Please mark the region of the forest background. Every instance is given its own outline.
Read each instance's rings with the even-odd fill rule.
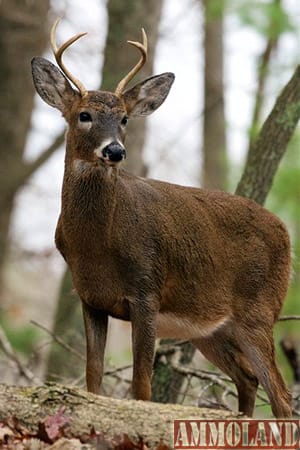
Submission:
[[[2,381],[21,384],[48,379],[84,386],[84,340],[79,303],[72,291],[71,281],[62,259],[54,247],[53,236],[60,205],[60,190],[64,164],[63,119],[35,96],[30,73],[30,61],[33,56],[43,55],[53,61],[49,47],[49,29],[57,16],[63,17],[58,32],[59,43],[82,30],[89,34],[65,54],[66,64],[89,89],[102,87],[110,91],[135,62],[137,55],[126,43],[127,39],[139,40],[141,26],[145,27],[149,36],[150,58],[140,78],[167,71],[175,72],[176,81],[165,104],[149,120],[137,119],[129,125],[127,145],[128,151],[127,169],[136,174],[184,184],[234,191],[241,176],[248,152],[253,147],[260,128],[273,106],[276,98],[299,64],[300,42],[300,5],[298,0],[139,0],[90,0],[84,3],[77,0],[53,1],[45,0],[1,0],[0,5],[0,97],[1,101],[0,118],[0,304],[3,351],[0,355],[0,372]],[[283,314],[300,314],[300,134],[298,128],[294,133],[273,181],[266,179],[255,195],[240,188],[240,194],[251,196],[263,204],[270,188],[265,206],[281,217],[288,227],[293,245],[293,278]],[[117,367],[130,365],[130,330],[126,324],[113,321],[110,327],[107,362],[112,371]],[[199,383],[185,377],[184,388],[181,380],[173,389],[172,398],[165,398],[158,389],[157,398],[162,401],[178,401],[192,404],[199,403]],[[276,342],[288,339],[299,349],[299,323],[290,321],[277,323],[275,330]],[[107,378],[104,390],[108,395],[128,396],[128,372],[122,371],[122,377]],[[289,384],[293,383],[293,374],[278,346],[280,365]],[[200,358],[192,360],[192,353],[189,348],[185,354],[182,350],[181,361],[197,367],[205,364]],[[220,393],[212,386],[207,401],[220,403]],[[9,345],[17,359],[9,358],[4,345]],[[273,163],[276,170],[280,158]]]

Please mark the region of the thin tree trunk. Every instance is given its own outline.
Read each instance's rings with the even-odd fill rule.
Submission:
[[[276,48],[278,41],[279,36],[273,37],[275,36],[271,35],[266,42],[264,50],[259,58],[258,65],[257,87],[256,92],[252,117],[250,129],[250,135],[248,151],[249,153],[250,148],[258,133],[261,121],[261,115],[264,101],[265,87],[266,82],[268,75],[271,58],[273,53]],[[274,27],[273,21],[274,19],[273,15],[270,19],[270,26],[269,24],[270,32]],[[281,5],[281,0],[273,0],[274,5]]]
[[[9,235],[10,225],[13,207],[13,198],[8,198],[5,203],[1,201],[0,210],[0,304],[1,302],[1,294],[2,282],[1,278],[3,275],[3,269],[6,259],[7,251],[8,253]]]
[[[39,55],[44,51],[46,44],[46,28],[49,0],[45,0],[30,2],[22,2],[15,0],[3,0],[0,4],[0,58],[1,62],[0,71],[0,97],[1,101],[0,116],[0,132],[1,136],[0,157],[0,211],[3,216],[0,222],[0,278],[2,274],[3,265],[6,258],[9,240],[8,235],[15,196],[20,186],[19,179],[24,167],[23,154],[28,130],[30,126],[31,113],[33,108],[34,91],[30,69],[30,61],[33,56]]]
[[[102,86],[104,90],[114,91],[118,83],[138,61],[139,57],[138,51],[128,44],[126,40],[141,40],[141,27],[145,28],[148,38],[148,55],[147,62],[137,77],[133,80],[133,84],[152,75],[156,44],[158,39],[158,31],[162,7],[162,0],[132,0],[128,2],[121,0],[109,0],[108,4],[109,26],[109,31],[105,51]],[[146,119],[142,118],[130,120],[127,127],[127,137],[126,141],[127,157],[125,168],[130,172],[140,176],[145,176],[147,171],[142,154],[142,150],[144,146],[146,133]]]
[[[203,130],[203,151],[202,184],[204,188],[225,190],[227,183],[226,142],[225,117],[224,105],[223,62],[223,21],[222,6],[217,17],[212,17],[208,6],[209,0],[202,0],[205,19],[204,22],[204,51],[205,55],[204,74],[204,107]]]

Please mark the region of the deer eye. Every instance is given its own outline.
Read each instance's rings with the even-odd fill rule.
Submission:
[[[79,120],[82,122],[91,122],[92,120],[92,119],[91,115],[87,112],[81,112],[79,115]]]
[[[126,125],[128,121],[128,120],[127,116],[124,116],[121,121],[121,125],[123,126],[127,126]]]

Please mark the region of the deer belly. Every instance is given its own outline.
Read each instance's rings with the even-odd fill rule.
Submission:
[[[229,316],[222,317],[216,320],[202,323],[201,322],[197,322],[189,317],[179,317],[174,314],[170,313],[159,313],[157,317],[157,337],[162,338],[192,339],[208,336],[223,326],[228,322]]]

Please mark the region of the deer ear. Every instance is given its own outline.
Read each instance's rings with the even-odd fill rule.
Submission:
[[[36,90],[42,99],[51,106],[56,108],[63,112],[70,103],[73,102],[74,98],[78,93],[74,91],[67,79],[59,69],[53,64],[44,58],[40,57],[36,57],[32,59],[32,72],[33,80]]]
[[[132,117],[139,116],[145,116],[150,114],[156,110],[164,101],[168,95],[175,78],[174,74],[170,73],[163,73],[163,74],[151,77],[136,85],[132,88],[126,91],[123,95],[123,99],[125,103],[128,115]]]

